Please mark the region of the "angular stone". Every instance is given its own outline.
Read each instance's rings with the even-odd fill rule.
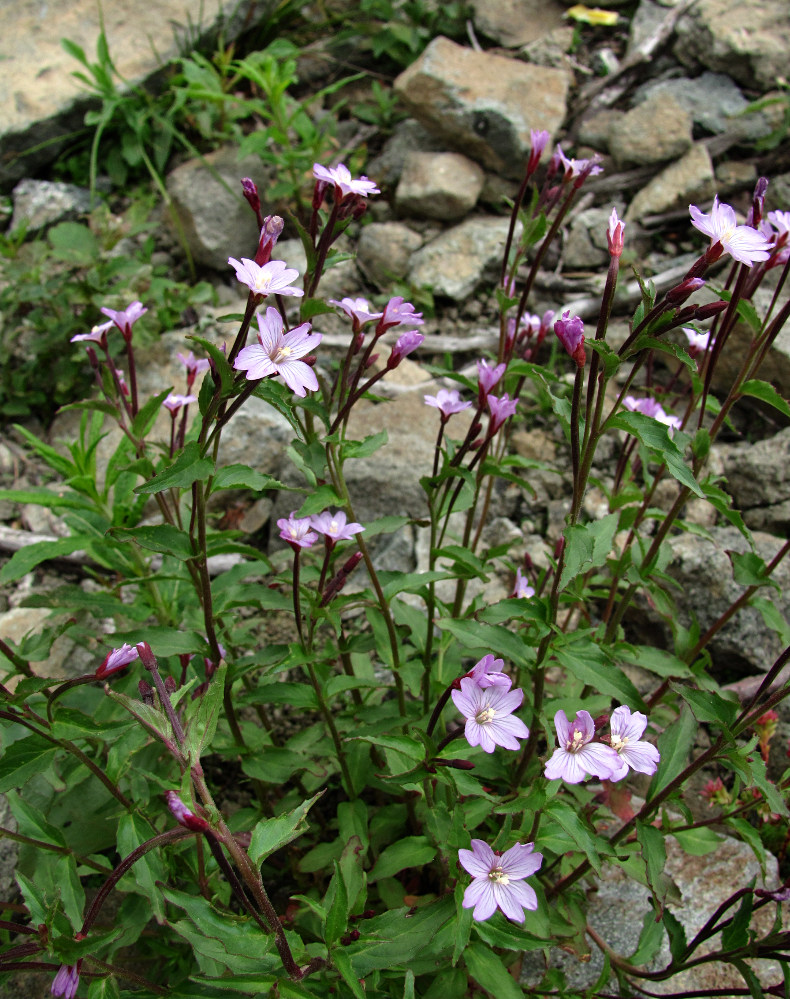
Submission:
[[[376,180],[379,186],[393,187],[397,185],[406,158],[416,151],[427,152],[444,150],[445,144],[417,121],[409,118],[397,124],[379,155],[370,161],[367,169],[370,177]]]
[[[167,187],[178,222],[176,231],[185,238],[193,259],[199,264],[222,271],[228,271],[228,257],[254,257],[259,235],[255,215],[241,195],[240,179],[245,176],[260,177],[261,165],[258,157],[249,157],[239,162],[236,148],[226,147],[204,157],[190,160],[177,167],[167,176]],[[264,185],[257,183],[262,196],[264,203]]]
[[[393,279],[398,280],[404,278],[408,272],[412,256],[422,245],[422,237],[404,224],[395,222],[369,224],[362,229],[357,248],[357,265],[368,280],[381,289],[387,288]]]
[[[511,175],[520,175],[529,151],[531,129],[545,129],[554,135],[564,120],[571,74],[564,69],[540,68],[512,59],[464,48],[443,37],[436,37],[417,61],[396,79],[394,87],[414,116],[453,147],[477,160],[487,168]]]
[[[655,94],[620,117],[614,120],[609,137],[609,150],[618,165],[647,165],[659,163],[678,158],[692,146],[691,119],[689,113],[670,96]]]
[[[714,71],[724,73],[749,88],[759,87],[762,92],[775,88],[778,78],[787,75],[790,44],[790,6],[786,0],[762,0],[759,4],[745,3],[741,0],[699,0],[677,21],[674,54],[682,64],[692,66],[700,64]]]
[[[552,0],[472,0],[474,25],[480,32],[506,48],[517,48],[539,39],[549,32],[564,25],[562,6]]]
[[[709,200],[715,192],[714,172],[710,155],[704,144],[698,143],[693,145],[683,157],[666,167],[638,192],[627,209],[625,217],[628,222],[684,206],[691,202]]]
[[[396,207],[400,213],[409,216],[430,218],[445,221],[456,221],[467,215],[475,205],[483,187],[484,173],[480,166],[459,153],[441,153],[415,152],[406,157],[396,193]]]
[[[570,225],[563,250],[565,269],[584,270],[595,268],[609,261],[607,236],[611,207],[587,209],[574,217]]]
[[[32,232],[65,220],[74,218],[89,211],[91,207],[91,198],[89,190],[70,184],[29,179],[24,179],[17,184],[12,193],[14,209],[10,230],[14,230],[26,223],[28,232]]]
[[[441,234],[414,254],[409,275],[410,282],[417,287],[429,286],[435,295],[461,301],[471,296],[484,279],[488,270],[497,266],[500,262],[509,226],[509,219],[494,217],[476,217],[465,221]]]
[[[723,462],[727,481],[727,491],[733,498],[735,507],[740,509],[748,526],[757,530],[767,530],[779,536],[786,536],[790,527],[790,428],[786,428],[772,437],[755,442],[747,442],[730,445],[722,445],[719,449]]]

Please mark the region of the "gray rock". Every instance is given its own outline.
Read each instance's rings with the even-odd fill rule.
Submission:
[[[0,3],[0,60],[4,69],[0,77],[0,146],[4,151],[0,164],[0,185],[7,186],[58,158],[70,134],[82,127],[85,110],[100,102],[87,100],[81,87],[71,74],[82,67],[59,44],[64,36],[81,46],[90,62],[97,62],[96,45],[103,17],[109,49],[120,78],[116,82],[123,91],[122,79],[134,84],[152,80],[164,64],[197,43],[193,36],[188,42],[183,36],[189,27],[193,35],[204,38],[221,24],[225,41],[231,41],[247,23],[247,6],[235,0],[221,0],[210,6],[210,22],[205,19],[209,9],[202,0],[171,0],[167,3],[142,6],[135,0],[116,0],[101,11],[93,0],[49,0],[45,3]]]
[[[572,50],[576,31],[572,25],[565,24],[544,34],[534,41],[526,44],[521,50],[522,57],[532,65],[563,69],[573,72],[573,61],[569,54]]]
[[[521,173],[530,145],[530,129],[546,129],[553,135],[561,125],[566,113],[566,101],[572,75],[566,70],[531,66],[520,61],[465,48],[438,36],[429,45],[417,61],[396,79],[394,87],[414,116],[453,147],[479,161],[486,167],[509,175]]]
[[[609,150],[618,165],[649,165],[676,159],[686,152],[692,145],[691,116],[671,95],[651,95],[644,101],[613,122],[609,137]]]
[[[417,152],[407,155],[396,193],[396,207],[401,215],[449,221],[459,221],[473,209],[483,188],[484,173],[480,166],[459,153],[438,153]]]
[[[403,279],[407,274],[412,256],[422,244],[422,237],[404,224],[395,222],[369,224],[362,229],[357,248],[357,264],[365,277],[380,289],[388,288],[393,280]]]
[[[472,0],[474,26],[482,33],[506,48],[517,48],[540,39],[549,32],[564,25],[562,7],[553,0]]]
[[[14,871],[17,863],[18,849],[17,843],[4,837],[0,839],[0,898],[6,901],[12,899],[17,890],[14,878]],[[13,832],[17,832],[17,823],[12,813],[6,795],[0,795],[0,825]]]
[[[226,147],[204,157],[190,160],[177,167],[167,176],[167,187],[177,219],[177,232],[184,237],[193,259],[198,263],[224,272],[228,271],[228,257],[254,257],[259,235],[255,216],[241,194],[240,179],[249,175],[257,181],[263,171],[258,157],[249,157],[239,162],[236,148]],[[259,190],[263,191],[263,185],[258,182]]]
[[[625,116],[625,112],[614,109],[602,109],[582,118],[579,126],[578,139],[579,143],[590,147],[600,152],[608,152],[610,135],[618,121]]]
[[[786,428],[774,436],[754,443],[747,442],[719,447],[727,482],[727,490],[733,498],[734,504],[743,514],[745,521],[750,528],[769,532],[781,537],[790,534],[790,428]]]
[[[674,54],[686,66],[700,64],[714,71],[726,73],[744,86],[761,88],[763,92],[775,88],[778,78],[787,75],[790,44],[790,7],[785,0],[763,0],[758,4],[745,3],[740,0],[699,0],[677,21]]]
[[[415,152],[433,152],[445,150],[445,144],[415,119],[410,118],[398,123],[378,156],[371,160],[367,168],[370,177],[375,179],[380,186],[393,187],[397,185],[407,156]]]
[[[711,540],[690,534],[674,537],[669,541],[674,556],[666,572],[681,585],[675,594],[678,621],[687,628],[695,615],[703,634],[744,591],[744,587],[734,581],[728,550],[743,554],[750,550],[748,542],[735,527],[714,527],[710,532]],[[714,637],[709,646],[716,670],[725,674],[727,678],[756,670],[767,671],[783,649],[779,636],[768,629],[758,609],[748,606],[739,610]],[[790,564],[783,560],[771,576],[782,590],[781,594],[767,588],[763,593],[774,605],[777,611],[790,621]],[[757,553],[767,563],[775,556],[782,543],[777,537],[756,531],[753,536]]]
[[[570,224],[563,249],[564,266],[569,269],[587,270],[609,262],[607,236],[611,207],[587,209],[575,216]],[[618,214],[622,217],[620,210]]]
[[[667,166],[636,194],[628,208],[625,217],[627,221],[635,220],[685,206],[691,202],[709,200],[715,192],[713,165],[707,149],[703,143],[696,143],[677,161]]]
[[[484,279],[488,271],[500,263],[509,225],[509,219],[493,217],[476,217],[467,220],[441,234],[414,254],[409,274],[410,283],[417,287],[430,287],[435,295],[460,302],[471,296]]]
[[[14,209],[11,225],[12,232],[25,224],[28,231],[36,231],[64,220],[73,219],[89,211],[91,207],[90,191],[75,185],[56,182],[25,179],[17,184],[12,193]]]

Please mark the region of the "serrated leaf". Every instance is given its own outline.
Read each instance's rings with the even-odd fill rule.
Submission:
[[[270,489],[282,489],[286,488],[281,482],[270,476],[256,471],[242,464],[232,464],[218,470],[212,481],[211,492],[227,489],[248,489],[253,491],[260,492]]]
[[[133,493],[146,495],[158,493],[171,488],[177,488],[181,489],[191,486],[193,482],[207,479],[214,471],[214,463],[210,458],[202,457],[200,445],[195,441],[188,442],[183,450],[172,465],[156,473],[151,480],[135,488]]]
[[[44,561],[59,558],[87,548],[94,539],[83,535],[77,535],[71,537],[39,542],[25,547],[16,552],[3,567],[0,573],[0,585],[18,580]]]
[[[6,748],[0,758],[0,793],[21,787],[33,776],[48,769],[54,760],[58,747],[38,734],[32,734],[16,741]]]
[[[285,814],[261,820],[253,829],[248,853],[253,863],[258,866],[266,857],[302,834],[307,829],[306,816],[311,807],[323,794],[323,789],[309,799],[303,802],[296,808]]]
[[[559,587],[561,592],[577,575],[605,565],[612,551],[613,540],[618,528],[619,514],[611,513],[596,521],[582,525],[578,524],[567,527],[564,533],[566,541],[564,564]]]
[[[593,869],[600,875],[602,867],[602,857],[613,856],[613,850],[607,841],[596,838],[594,834],[585,823],[576,809],[563,799],[555,798],[547,803],[544,814],[554,819],[571,838],[578,847],[586,856]]]
[[[187,533],[169,524],[161,524],[131,528],[123,528],[119,527],[111,528],[108,533],[119,542],[134,542],[144,549],[151,551],[169,555],[184,561],[195,557],[190,537]]]
[[[740,388],[740,394],[755,398],[773,407],[787,417],[790,417],[790,406],[786,400],[778,393],[770,383],[757,379],[746,381]]]
[[[669,432],[670,428],[657,420],[638,412],[621,412],[606,424],[610,428],[623,430],[635,436],[651,453],[654,458],[665,465],[672,476],[698,496],[703,497],[703,492],[685,461],[682,453]],[[679,432],[675,431],[675,436],[680,436]]]
[[[668,726],[658,739],[657,744],[660,755],[659,765],[650,785],[647,796],[648,801],[677,777],[685,767],[698,730],[698,723],[690,709],[684,707],[677,721]]]

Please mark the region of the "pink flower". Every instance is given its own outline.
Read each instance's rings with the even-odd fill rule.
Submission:
[[[708,350],[710,338],[710,331],[700,332],[690,327],[683,327],[683,331],[687,337],[689,350],[689,354],[694,358]]]
[[[623,249],[623,240],[625,223],[619,220],[616,209],[613,207],[609,222],[607,236],[608,247],[610,255],[614,257],[620,257]]]
[[[767,218],[780,238],[784,235],[785,239],[790,233],[790,212],[780,211],[772,211],[768,213]]]
[[[196,374],[206,370],[210,367],[208,359],[196,359],[192,351],[185,355],[179,352],[177,355],[178,358],[185,367],[188,374]]]
[[[412,304],[404,301],[403,296],[397,296],[390,299],[385,307],[377,327],[377,332],[381,333],[394,326],[402,324],[417,325],[423,325],[422,313],[416,313]]]
[[[484,359],[477,360],[478,380],[478,393],[479,403],[481,407],[485,405],[489,394],[496,386],[504,374],[506,366],[503,362],[493,367]]]
[[[83,960],[78,960],[76,964],[72,965],[61,965],[51,985],[51,995],[57,997],[62,997],[62,999],[74,999],[78,990],[81,964]]]
[[[497,745],[513,750],[519,749],[518,738],[528,738],[529,733],[525,724],[511,714],[521,705],[523,698],[523,689],[510,690],[502,685],[496,685],[485,688],[480,687],[474,679],[466,677],[460,680],[460,690],[452,690],[451,695],[456,708],[466,717],[465,736],[471,747],[479,745],[487,753],[492,753]]]
[[[514,415],[519,401],[518,399],[510,399],[507,393],[500,397],[488,395],[487,402],[491,415],[489,430],[491,436],[497,432],[507,419]]]
[[[425,339],[423,335],[414,330],[402,333],[394,345],[386,367],[391,370],[397,366],[405,357],[419,347]]]
[[[513,597],[518,598],[532,598],[535,594],[535,590],[529,583],[527,578],[522,575],[520,568],[517,568]]]
[[[641,399],[637,399],[631,396],[626,396],[622,403],[627,410],[639,412],[654,419],[666,425],[670,428],[670,435],[671,437],[675,429],[681,429],[681,419],[673,415],[666,413],[658,401],[652,398],[648,397]]]
[[[620,758],[619,767],[612,771],[611,780],[617,781],[624,777],[630,768],[638,772],[650,775],[655,774],[660,757],[656,747],[640,739],[647,725],[647,718],[642,712],[633,712],[626,706],[620,706],[613,711],[610,719],[611,745]]]
[[[571,317],[570,310],[566,310],[560,319],[554,323],[554,331],[567,352],[576,362],[579,368],[583,367],[586,361],[584,346],[584,324],[581,318],[577,316]]]
[[[132,338],[132,326],[147,310],[140,301],[134,301],[124,310],[118,311],[103,307],[99,310],[109,317],[119,329],[127,342]]]
[[[466,888],[462,905],[465,909],[474,907],[473,918],[478,921],[487,920],[499,908],[507,918],[521,923],[525,921],[524,909],[535,911],[538,906],[536,893],[531,886],[524,883],[524,879],[539,870],[543,859],[541,853],[533,853],[534,844],[516,844],[501,855],[482,840],[471,839],[472,850],[459,849],[459,862],[473,878],[472,883]]]
[[[325,167],[315,162],[313,169],[313,176],[318,181],[334,185],[340,192],[343,199],[351,194],[365,197],[371,194],[381,193],[375,183],[364,176],[354,180],[345,164],[341,163],[336,167],[332,168]]]
[[[530,132],[531,146],[527,169],[527,174],[532,174],[537,168],[544,150],[550,138],[549,132],[545,130],[538,130],[532,129]]]
[[[588,159],[575,159],[567,157],[558,143],[554,156],[563,169],[564,173],[563,181],[567,182],[573,180],[574,186],[580,187],[587,178],[601,173],[603,168],[599,165],[601,157],[597,154]]]
[[[315,373],[308,364],[300,360],[321,342],[322,334],[310,334],[311,324],[305,323],[284,334],[284,324],[278,309],[269,306],[264,317],[259,311],[257,315],[259,328],[258,343],[247,346],[240,351],[234,363],[234,369],[246,371],[248,380],[254,381],[279,374],[296,395],[304,398],[307,389],[314,391],[318,389],[318,382]]]
[[[369,303],[366,299],[361,297],[354,299],[346,297],[341,300],[328,300],[330,305],[334,305],[340,308],[352,319],[354,332],[358,332],[363,325],[375,319],[380,319],[384,313],[370,311],[371,307]]]
[[[288,518],[282,518],[277,521],[277,526],[281,528],[280,537],[291,545],[294,549],[311,547],[318,540],[318,535],[311,529],[313,526],[311,518],[296,518],[295,511],[292,511]]]
[[[304,294],[303,290],[291,286],[291,282],[298,277],[298,270],[287,267],[284,261],[276,260],[260,265],[248,258],[244,258],[240,261],[234,258],[228,258],[228,263],[235,268],[237,279],[248,287],[254,295],[263,297],[273,294],[300,297]]]
[[[452,415],[471,407],[472,403],[462,401],[459,392],[456,390],[439,389],[436,396],[424,395],[425,404],[439,409],[444,419],[448,419]]]
[[[174,417],[183,407],[187,406],[191,403],[198,401],[196,396],[190,395],[183,395],[175,393],[170,393],[161,404],[169,410]]]
[[[715,196],[710,214],[704,214],[695,205],[690,205],[689,209],[693,226],[711,238],[711,249],[719,243],[722,250],[730,254],[734,260],[750,266],[759,261],[763,261],[769,259],[771,244],[764,235],[749,226],[737,224],[735,212],[730,205],[720,203]],[[711,258],[716,259],[717,254]]]
[[[512,684],[512,679],[500,670],[504,664],[504,660],[495,658],[493,654],[488,654],[479,661],[465,677],[471,678],[482,689],[494,686],[504,687],[509,690]]]
[[[111,674],[118,671],[137,659],[139,655],[137,648],[124,643],[120,648],[112,650],[97,669],[94,676],[98,680],[104,679]]]
[[[333,514],[329,511],[325,511],[318,515],[314,515],[310,518],[311,526],[333,544],[341,540],[351,540],[353,536],[363,531],[363,526],[358,523],[347,523],[346,514],[342,511]]]
[[[556,749],[545,767],[545,775],[549,780],[562,779],[571,784],[580,783],[588,774],[608,779],[621,769],[621,761],[616,751],[609,746],[599,742],[592,743],[594,732],[594,722],[589,712],[582,710],[577,713],[573,722],[568,722],[564,712],[560,710],[555,714],[555,726],[560,746]]]
[[[115,324],[112,319],[105,323],[93,326],[89,333],[77,334],[70,339],[70,342],[87,341],[96,342],[101,344],[106,342],[106,333]]]

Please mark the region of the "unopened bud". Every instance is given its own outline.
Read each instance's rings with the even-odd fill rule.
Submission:
[[[768,177],[760,177],[756,183],[753,196],[752,205],[746,219],[746,224],[758,230],[763,218],[765,197],[769,183]]]
[[[256,217],[259,227],[262,225],[261,213],[260,209],[261,205],[257,187],[251,178],[242,178],[241,182],[243,195],[256,215]]]
[[[280,216],[272,215],[262,220],[259,242],[255,258],[255,262],[261,267],[270,261],[273,249],[284,229],[284,221]]]
[[[197,832],[207,832],[210,824],[190,810],[181,800],[175,791],[167,791],[165,795],[167,806],[179,824],[192,831]]]
[[[358,565],[362,558],[362,553],[357,551],[348,559],[334,577],[330,580],[326,586],[320,602],[320,606],[326,606],[342,589],[345,585],[350,575]]]
[[[435,758],[430,761],[434,766],[447,767],[467,771],[475,769],[475,764],[470,761],[462,759],[447,759]]]
[[[701,288],[706,284],[702,278],[696,277],[686,279],[678,285],[667,291],[666,296],[667,302],[675,306],[683,304],[693,293]]]
[[[177,686],[176,679],[169,674],[164,680],[165,689],[168,694],[172,694],[176,692]]]
[[[154,706],[154,692],[152,686],[142,679],[138,681],[138,690],[143,703],[149,706]]]
[[[694,318],[698,320],[705,320],[717,315],[727,309],[728,303],[723,301],[719,301],[700,306],[695,311]]]
[[[565,536],[560,536],[555,544],[554,555],[555,560],[559,561],[563,553],[565,546]]]
[[[150,645],[144,641],[137,644],[136,648],[140,659],[147,670],[151,671],[157,669],[157,661],[153,654]]]

